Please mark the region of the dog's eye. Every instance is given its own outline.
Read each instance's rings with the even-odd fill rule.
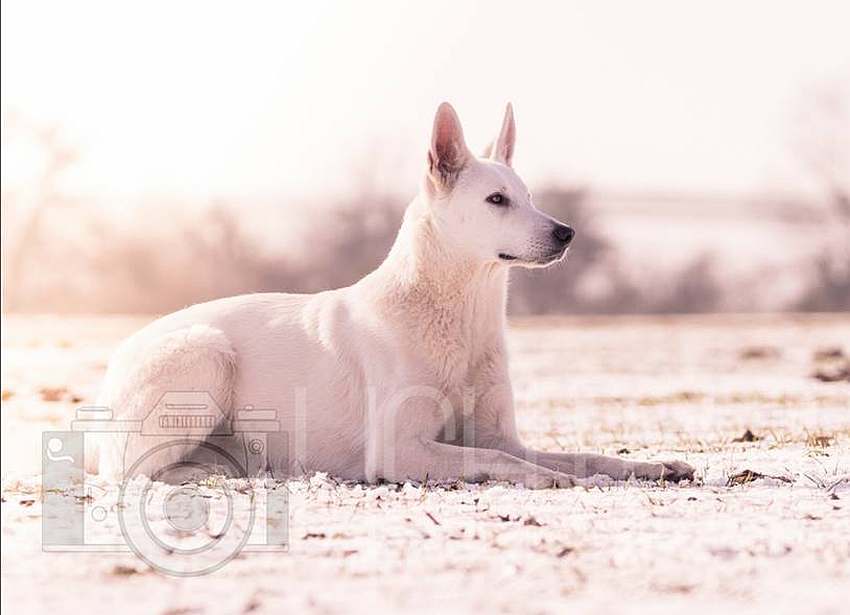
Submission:
[[[485,200],[489,203],[496,205],[504,206],[508,204],[508,199],[502,194],[497,192],[488,196]]]

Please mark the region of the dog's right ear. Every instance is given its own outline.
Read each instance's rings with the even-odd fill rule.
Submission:
[[[443,102],[438,108],[434,121],[431,144],[428,154],[428,175],[436,187],[446,191],[452,188],[460,172],[472,156],[466,145],[460,121],[454,109],[449,103]]]

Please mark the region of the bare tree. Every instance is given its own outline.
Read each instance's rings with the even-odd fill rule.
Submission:
[[[836,83],[818,87],[801,105],[800,118],[794,140],[795,150],[804,167],[819,186],[824,205],[823,226],[824,245],[809,266],[810,281],[796,308],[811,311],[844,311],[850,309],[850,99],[847,86]]]
[[[27,268],[36,253],[42,248],[44,221],[50,210],[68,206],[69,202],[59,190],[59,182],[65,171],[73,165],[78,159],[77,151],[66,142],[58,128],[54,126],[43,128],[28,122],[19,115],[10,113],[7,123],[7,130],[32,137],[43,153],[44,163],[40,179],[37,183],[37,193],[29,210],[16,212],[23,216],[16,233],[6,236],[12,246],[5,251],[6,260],[6,297],[8,309],[13,310],[21,307],[28,293]],[[9,222],[9,204],[4,197],[3,217]]]

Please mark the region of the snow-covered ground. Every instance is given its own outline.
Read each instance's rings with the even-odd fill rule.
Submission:
[[[698,469],[698,481],[677,486],[592,479],[573,489],[534,491],[498,484],[427,487],[413,485],[366,487],[319,475],[283,484],[252,485],[261,496],[269,488],[287,490],[290,545],[286,553],[243,552],[216,572],[195,578],[164,576],[130,553],[62,553],[42,552],[41,431],[66,429],[74,407],[92,401],[111,348],[145,319],[9,318],[4,322],[2,357],[2,595],[7,612],[171,613],[444,611],[449,612],[704,612],[837,613],[845,611],[850,591],[850,382],[823,382],[811,376],[818,370],[830,373],[845,360],[830,355],[850,353],[850,316],[720,316],[716,317],[533,320],[514,323],[510,337],[519,426],[527,441],[545,449],[596,451],[632,458],[682,457]],[[114,505],[118,486],[97,482],[85,510]],[[245,499],[248,485],[232,482],[198,487],[214,506],[226,490]],[[117,523],[109,516],[100,531],[118,534]],[[163,495],[165,486],[154,484],[151,498]],[[236,514],[236,529],[247,520]]]

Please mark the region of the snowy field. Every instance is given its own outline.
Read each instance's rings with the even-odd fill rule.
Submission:
[[[41,431],[67,429],[75,407],[93,402],[111,348],[146,319],[118,318],[6,318],[2,328],[2,589],[4,613],[377,613],[389,610],[494,613],[667,613],[696,612],[845,613],[850,592],[850,383],[846,379],[850,349],[850,316],[712,316],[708,317],[533,320],[514,323],[510,338],[519,427],[525,440],[543,449],[603,452],[631,459],[681,457],[697,468],[697,481],[673,486],[591,479],[574,489],[531,491],[502,484],[446,486],[347,485],[324,476],[259,487],[287,490],[290,547],[287,553],[242,553],[216,572],[195,578],[164,576],[130,553],[55,553],[42,551]],[[118,486],[98,483],[86,506],[114,506]],[[244,484],[200,486],[212,503],[225,488],[244,495]],[[100,531],[118,532],[111,516]]]

